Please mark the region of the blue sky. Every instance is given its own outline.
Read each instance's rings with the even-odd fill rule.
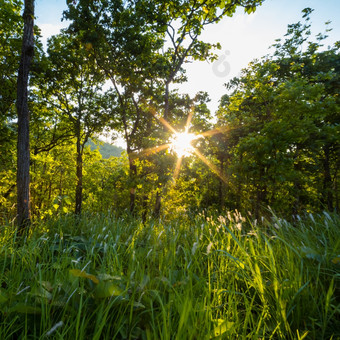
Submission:
[[[227,17],[219,23],[208,27],[202,35],[203,40],[211,42],[220,42],[223,48],[216,53],[220,56],[219,63],[211,64],[204,62],[197,62],[187,65],[188,84],[181,85],[180,91],[193,95],[201,90],[208,92],[212,100],[209,106],[213,112],[217,109],[219,99],[226,91],[223,84],[238,74],[252,60],[265,55],[270,52],[268,48],[276,38],[282,38],[286,31],[287,25],[301,20],[301,12],[306,6],[314,9],[311,19],[312,23],[312,33],[324,32],[324,23],[330,19],[333,30],[327,43],[331,44],[340,38],[340,0],[265,0],[263,5],[257,9],[256,13],[247,16],[240,10],[231,18]],[[45,41],[48,36],[58,33],[60,28],[67,26],[67,22],[61,22],[62,12],[67,8],[65,0],[36,0],[36,23],[41,29]]]

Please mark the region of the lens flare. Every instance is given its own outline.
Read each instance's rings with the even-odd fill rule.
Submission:
[[[173,133],[173,136],[167,144],[162,145],[147,149],[135,155],[129,155],[133,157],[138,157],[142,154],[147,155],[153,154],[169,148],[173,152],[177,154],[177,160],[174,171],[173,178],[175,182],[179,174],[182,162],[184,157],[196,155],[209,167],[211,171],[217,175],[220,179],[226,183],[228,180],[226,176],[210,161],[197,149],[197,145],[193,145],[193,141],[203,138],[210,137],[219,134],[224,134],[232,130],[227,126],[221,127],[211,130],[200,133],[202,134],[197,135],[188,132],[190,126],[194,111],[190,109],[184,129],[184,132],[178,132],[163,118],[156,114],[156,110],[152,108],[151,112],[153,116],[163,124],[167,129]]]
[[[182,133],[175,133],[171,140],[170,141],[170,149],[174,152],[176,153],[179,158],[190,156],[194,152],[194,148],[192,144],[191,143],[199,137],[195,135],[194,134],[185,132],[180,132]]]

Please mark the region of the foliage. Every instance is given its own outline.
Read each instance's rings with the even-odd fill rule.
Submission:
[[[97,143],[99,144],[95,143],[91,138],[87,143],[86,145],[89,145],[91,149],[92,150],[96,150],[97,148],[104,159],[107,159],[111,157],[120,157],[123,151],[123,148],[113,145],[109,143],[99,141],[101,142]]]
[[[1,98],[0,107],[0,111],[1,123],[5,117],[9,117],[13,118],[15,115],[15,110],[14,106],[16,91],[16,75],[19,65],[20,54],[22,41],[23,18],[20,14],[22,7],[22,1],[15,1],[1,0],[0,5],[1,9],[0,18],[0,80],[0,94]]]
[[[338,95],[340,64],[338,43],[325,51],[321,50],[321,42],[326,36],[318,35],[317,42],[309,40],[310,30],[309,19],[310,9],[305,9],[306,24],[300,23],[288,26],[288,32],[283,43],[279,39],[274,46],[276,49],[273,55],[251,63],[248,68],[243,70],[241,77],[233,80],[228,84],[231,94],[224,97],[223,102],[218,112],[219,124],[226,124],[231,131],[218,142],[227,153],[230,181],[227,185],[232,193],[238,197],[238,208],[255,211],[258,217],[262,209],[268,205],[284,214],[295,214],[306,209],[313,211],[326,208],[330,210],[339,209],[338,171],[340,142],[339,137],[339,99]]]

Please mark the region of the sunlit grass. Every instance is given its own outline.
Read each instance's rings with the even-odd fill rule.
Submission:
[[[339,265],[340,245],[338,234],[340,220],[338,216],[306,216],[293,225],[277,218],[255,225],[236,212],[220,216],[209,216],[202,214],[165,223],[152,220],[147,226],[129,217],[116,219],[109,215],[84,216],[79,222],[68,216],[43,225],[48,232],[42,232],[38,224],[26,244],[19,246],[15,243],[15,234],[8,232],[9,227],[2,227],[2,240],[0,258],[0,300],[1,312],[0,339],[28,339],[46,336],[58,339],[208,339],[216,338],[227,339],[327,339],[340,337]]]

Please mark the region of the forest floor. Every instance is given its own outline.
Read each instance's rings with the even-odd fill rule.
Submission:
[[[108,215],[84,215],[78,221],[71,216],[32,225],[30,235],[24,241],[17,238],[13,226],[0,226],[0,308],[0,339],[159,339],[340,339],[340,216],[326,213],[297,218],[293,224],[274,216],[259,223],[253,223],[236,212],[221,216],[208,216],[202,213],[191,217],[187,216],[169,221],[150,221],[144,225],[138,220],[130,218],[115,218]]]

